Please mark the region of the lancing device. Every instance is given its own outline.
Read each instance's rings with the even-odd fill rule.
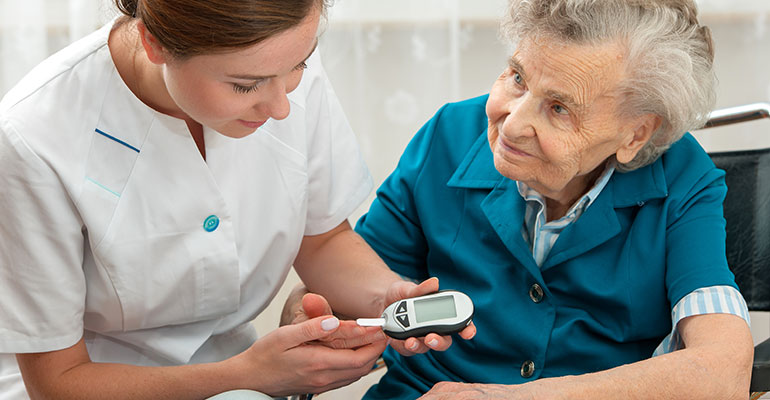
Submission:
[[[384,311],[381,318],[360,318],[355,321],[360,326],[381,326],[387,335],[396,339],[405,339],[411,337],[420,337],[432,333],[444,335],[460,332],[471,323],[474,312],[474,307],[470,297],[461,292],[453,290],[444,290],[432,294],[400,300],[388,306]]]

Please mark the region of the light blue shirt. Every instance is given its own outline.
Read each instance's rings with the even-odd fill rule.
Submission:
[[[548,223],[546,202],[545,197],[521,181],[517,182],[518,192],[526,202],[526,207],[522,234],[529,245],[537,265],[541,266],[563,230],[578,219],[599,195],[606,185],[615,170],[614,163],[610,163],[591,189],[574,203],[563,217]],[[731,286],[713,286],[695,290],[684,297],[674,306],[671,312],[672,322],[672,330],[654,351],[653,356],[668,353],[683,348],[684,344],[676,328],[679,321],[690,316],[715,313],[723,313],[737,315],[750,324],[750,320],[747,306],[740,292]]]

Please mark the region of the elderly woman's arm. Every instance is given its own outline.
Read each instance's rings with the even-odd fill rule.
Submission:
[[[728,314],[703,314],[685,318],[679,322],[678,328],[685,345],[684,349],[638,362],[591,374],[542,379],[521,385],[497,385],[446,383],[438,383],[422,400],[453,399],[476,399],[481,394],[485,398],[526,399],[647,399],[654,398],[677,399],[746,399],[748,395],[753,354],[753,344],[749,328],[744,320],[737,316]]]

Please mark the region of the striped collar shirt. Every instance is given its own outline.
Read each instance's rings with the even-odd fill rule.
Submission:
[[[521,182],[517,182],[518,192],[526,201],[525,219],[522,229],[522,234],[529,245],[537,265],[541,266],[563,230],[578,219],[593,202],[605,187],[615,170],[614,163],[609,163],[592,188],[572,205],[564,217],[554,221],[547,222],[545,197]],[[684,347],[677,325],[679,321],[690,316],[705,314],[722,313],[735,315],[743,319],[750,325],[750,319],[747,306],[740,292],[731,286],[712,286],[698,289],[690,293],[680,300],[672,309],[672,329],[655,350],[653,356],[669,353]]]
[[[608,163],[607,167],[591,189],[573,204],[564,216],[558,220],[547,222],[546,205],[545,197],[521,181],[517,181],[518,192],[526,200],[526,206],[524,222],[522,229],[522,234],[529,245],[538,266],[542,265],[562,231],[568,226],[576,221],[595,200],[607,184],[615,169],[614,163]]]

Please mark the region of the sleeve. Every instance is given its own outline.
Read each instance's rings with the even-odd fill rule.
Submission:
[[[356,137],[345,116],[341,106],[321,64],[317,50],[308,60],[308,78],[312,81],[306,101],[307,119],[307,127],[312,131],[309,142],[308,159],[308,209],[305,235],[317,235],[329,231],[347,219],[353,211],[365,201],[373,189],[373,180],[363,159]]]
[[[680,176],[670,178],[673,183],[669,189],[668,206],[666,241],[666,285],[669,303],[673,306],[688,294],[700,288],[723,285],[737,288],[733,275],[727,265],[725,245],[726,235],[722,204],[726,194],[726,188],[723,171],[716,169],[702,150],[696,151],[690,146],[687,155],[680,146],[672,156],[679,164]]]
[[[7,119],[0,119],[0,213],[0,315],[0,353],[18,353],[52,351],[68,347],[76,343],[82,335],[86,288],[82,266],[84,242],[82,224],[74,205],[55,172],[29,148]]]
[[[428,245],[419,217],[418,204],[415,194],[431,149],[440,117],[445,108],[442,108],[431,120],[422,127],[409,143],[401,157],[395,170],[384,182],[377,191],[377,195],[368,212],[357,223],[356,230],[370,245],[394,272],[411,279],[419,280],[428,279],[427,265]]]
[[[653,356],[669,353],[684,347],[677,328],[678,322],[685,318],[697,315],[721,313],[735,315],[743,319],[750,326],[749,312],[744,299],[738,290],[730,286],[714,286],[698,289],[682,298],[673,308],[671,313],[673,329],[669,334],[654,351]]]

